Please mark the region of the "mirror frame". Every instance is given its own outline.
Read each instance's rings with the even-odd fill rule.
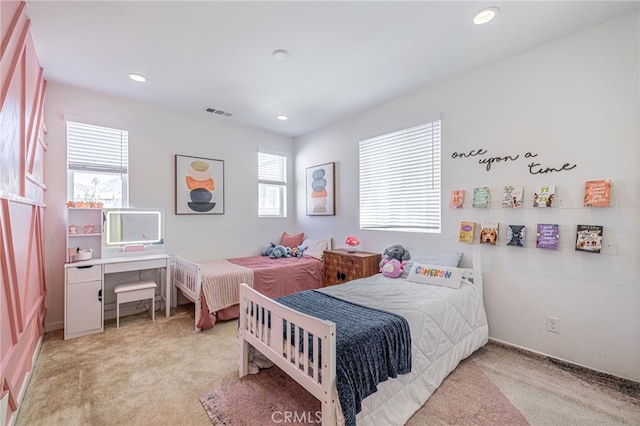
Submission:
[[[126,208],[103,208],[104,218],[104,231],[103,246],[109,248],[118,248],[136,244],[153,245],[164,244],[164,212],[160,209],[148,209]],[[111,215],[127,215],[130,214],[147,214],[157,215],[157,219],[158,225],[157,234],[159,238],[155,239],[124,241],[110,241],[110,225],[111,221],[109,219]]]

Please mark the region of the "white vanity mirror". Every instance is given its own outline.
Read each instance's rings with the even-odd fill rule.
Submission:
[[[120,252],[156,250],[164,250],[164,215],[161,209],[112,208],[111,208],[103,209],[104,230],[103,237],[103,251],[112,252]]]

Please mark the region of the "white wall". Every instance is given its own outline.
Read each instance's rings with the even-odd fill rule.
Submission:
[[[481,252],[485,275],[485,297],[491,337],[626,378],[640,380],[639,204],[639,183],[639,28],[637,12],[554,42],[453,80],[421,91],[296,140],[296,159],[298,228],[314,234],[330,228],[338,247],[349,233],[359,235],[364,250],[380,252],[390,243],[401,243],[407,247],[464,252],[463,262],[468,266],[473,252]],[[362,231],[358,229],[358,140],[422,120],[433,113],[442,113],[442,234],[428,234]],[[450,190],[487,186],[498,193],[505,184],[524,184],[527,206],[531,206],[533,185],[557,184],[557,208],[503,210],[495,196],[492,209],[472,209],[467,195],[463,210],[447,209]],[[336,161],[336,217],[305,216],[304,173],[306,167]],[[503,229],[501,247],[458,244],[457,230],[461,220],[480,222],[487,220],[499,221]],[[613,206],[609,208],[582,208],[584,181],[607,178],[613,180]],[[576,224],[604,225],[604,248],[601,254],[573,251]],[[534,248],[536,223],[559,223],[562,249],[552,252]],[[474,159],[452,159],[451,154],[484,147],[490,156],[521,155],[515,162],[494,164],[489,172]],[[505,224],[526,224],[529,234],[526,248],[504,247]],[[530,151],[544,167],[561,167],[565,162],[578,165],[573,170],[537,175],[529,173],[530,160],[522,157]],[[560,318],[560,334],[546,332],[546,316]]]
[[[197,261],[259,254],[270,241],[279,241],[283,231],[293,232],[295,221],[292,185],[289,191],[289,218],[259,219],[257,215],[257,149],[261,148],[284,153],[293,158],[293,140],[288,137],[229,124],[205,112],[198,116],[190,116],[142,104],[138,104],[84,90],[49,82],[45,107],[45,122],[48,132],[45,139],[48,146],[46,158],[46,195],[45,236],[47,299],[47,329],[60,328],[63,324],[64,274],[63,270],[66,224],[66,129],[64,114],[81,115],[106,124],[123,125],[129,132],[129,203],[131,207],[148,208],[163,208],[165,212],[166,251]],[[175,153],[224,160],[225,215],[174,215],[174,157]],[[294,172],[290,166],[289,181],[293,180]]]

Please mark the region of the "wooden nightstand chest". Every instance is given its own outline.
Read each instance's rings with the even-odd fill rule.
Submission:
[[[334,249],[336,250],[325,251],[323,257],[324,279],[324,286],[340,284],[348,281],[373,275],[379,272],[379,263],[382,259],[380,254],[365,252],[348,252],[344,249]]]

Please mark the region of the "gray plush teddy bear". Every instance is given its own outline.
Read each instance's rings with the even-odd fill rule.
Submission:
[[[395,259],[401,262],[410,259],[410,252],[401,245],[397,244],[394,244],[389,246],[384,250],[382,259],[379,265],[381,267],[383,264],[392,259]]]

